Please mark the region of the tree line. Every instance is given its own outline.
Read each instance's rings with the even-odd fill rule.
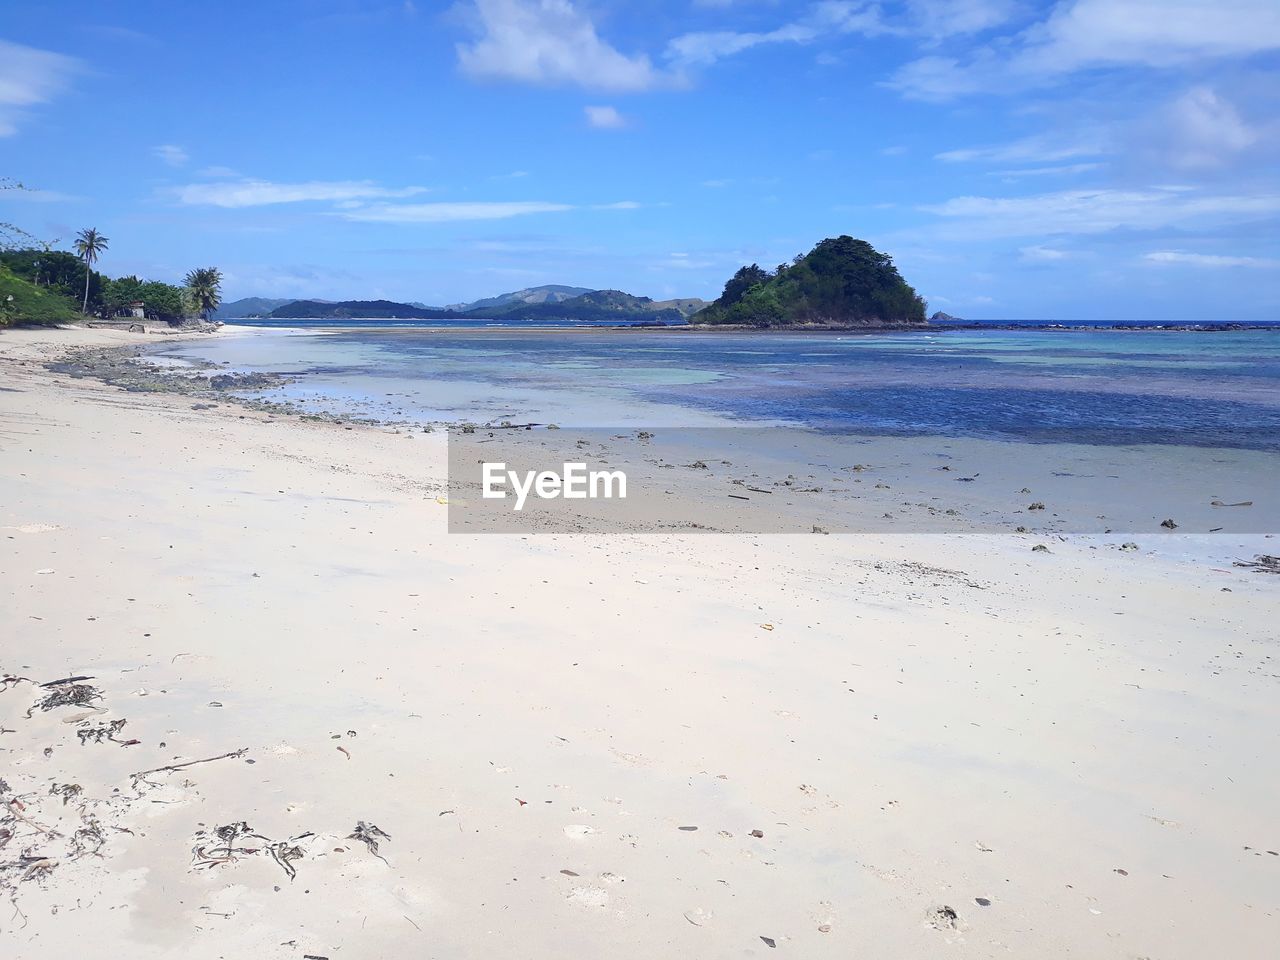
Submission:
[[[54,249],[58,241],[43,244],[26,231],[10,223],[0,223],[0,266],[17,278],[66,301],[85,316],[107,319],[131,315],[134,304],[141,303],[146,318],[177,324],[195,316],[207,320],[220,304],[222,275],[216,267],[196,268],[187,273],[181,286],[143,278],[133,275],[111,278],[93,268],[109,249],[110,240],[94,227],[79,231],[70,251]],[[63,310],[41,310],[46,316],[24,316],[20,313],[5,319],[17,321],[57,319],[64,315]],[[0,189],[25,189],[20,183],[0,177]],[[11,294],[7,299],[12,313],[14,298]]]

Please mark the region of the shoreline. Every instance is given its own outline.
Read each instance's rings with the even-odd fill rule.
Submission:
[[[446,534],[445,436],[302,420],[228,404],[193,410],[191,396],[125,391],[44,369],[65,348],[155,342],[102,331],[0,332],[3,587],[17,602],[0,610],[0,673],[45,682],[84,674],[103,697],[80,723],[76,706],[28,710],[43,693],[22,681],[0,690],[4,780],[27,820],[71,836],[93,817],[104,840],[94,857],[64,850],[22,882],[0,925],[18,959],[70,955],[86,937],[138,958],[383,956],[417,950],[443,956],[764,955],[763,936],[797,956],[1068,955],[1197,958],[1213,950],[1263,956],[1274,938],[1280,871],[1274,828],[1280,722],[1273,654],[1275,577],[1217,561],[1223,538],[1172,534],[1134,554],[1070,536],[1042,555],[1009,536],[471,536]],[[287,840],[295,879],[269,855],[249,852],[210,864],[193,855],[215,828],[244,822],[263,838],[235,844],[248,850]],[[44,834],[14,818],[15,844],[46,853]],[[241,751],[247,753],[136,779],[135,773]],[[126,719],[114,741],[77,734]],[[1273,537],[1239,540],[1274,554]],[[68,800],[49,789],[62,783],[82,788]]]
[[[336,330],[381,328],[388,329],[405,328],[430,331],[523,331],[541,333],[603,332],[678,333],[797,334],[864,333],[868,335],[904,332],[937,334],[949,331],[983,331],[1102,332],[1106,331],[1168,333],[1280,332],[1280,321],[1153,321],[1149,323],[1120,322],[1097,325],[1063,322],[1025,324],[1013,323],[953,322],[942,324],[864,325],[834,326],[796,325],[764,327],[717,324],[644,324],[566,323],[562,325],[505,324],[498,320],[483,326],[471,326],[482,321],[468,321],[454,325],[428,320],[385,318],[290,318],[313,324],[297,326],[285,320],[269,321],[280,326],[241,322],[260,318],[232,318],[219,323],[241,330],[258,329]]]
[[[242,390],[273,391],[299,380],[287,373],[227,373],[205,359],[161,365],[137,348],[111,347],[80,351],[77,359],[52,363],[54,371],[103,381],[129,391],[171,393],[196,400],[195,410],[226,402],[267,414],[309,422],[444,434],[470,458],[545,459],[555,447],[569,460],[584,450],[624,469],[640,482],[645,501],[615,520],[612,506],[556,511],[544,520],[554,528],[584,532],[626,532],[633,519],[646,531],[693,523],[704,532],[794,533],[820,529],[829,533],[996,533],[1045,538],[1069,535],[1164,537],[1174,533],[1265,535],[1280,532],[1280,502],[1266,494],[1280,459],[1273,451],[1159,444],[1099,446],[1058,441],[824,431],[792,424],[755,425],[727,419],[719,426],[657,428],[643,443],[628,442],[633,427],[587,428],[530,422],[517,431],[493,422],[365,415],[353,410],[311,408],[294,400],[244,396]],[[752,501],[750,485],[770,499],[755,497],[750,510],[726,510],[726,500]],[[542,513],[520,519],[538,529]],[[246,336],[262,328],[240,328],[226,333]],[[1143,483],[1152,474],[1163,478],[1158,488]],[[456,484],[455,497],[475,490]],[[711,464],[690,472],[688,463]],[[685,519],[661,522],[668,513]]]

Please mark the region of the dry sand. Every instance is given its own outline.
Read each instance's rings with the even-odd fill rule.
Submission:
[[[0,903],[0,954],[16,958],[132,958],[997,957],[1180,958],[1273,956],[1280,930],[1280,721],[1277,577],[1233,567],[1224,557],[1280,552],[1272,538],[1171,536],[1131,553],[1096,538],[1070,537],[1037,554],[1017,536],[448,536],[443,438],[269,417],[230,405],[196,411],[184,397],[133,394],[48,373],[41,364],[67,346],[143,339],[100,330],[0,333],[0,674],[16,678],[0,691],[0,879],[14,903]],[[82,674],[103,697],[84,706],[38,707],[52,680]],[[243,750],[241,755],[139,777],[134,773]],[[213,831],[241,821],[254,834],[220,841]]]

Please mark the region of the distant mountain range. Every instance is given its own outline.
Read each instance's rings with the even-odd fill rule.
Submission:
[[[695,298],[656,301],[615,290],[601,290],[561,285],[545,285],[511,292],[471,302],[435,307],[416,302],[407,303],[385,300],[330,301],[317,299],[292,300],[251,297],[223,304],[213,315],[216,320],[259,317],[278,319],[499,319],[528,321],[633,322],[680,323],[707,305],[705,301]]]

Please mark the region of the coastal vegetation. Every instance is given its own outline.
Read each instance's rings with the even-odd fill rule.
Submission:
[[[87,313],[88,309],[89,284],[93,266],[101,254],[107,250],[109,241],[94,228],[90,228],[80,231],[74,243],[75,254],[86,263],[85,282],[82,312]]]
[[[43,242],[13,223],[0,222],[0,327],[16,324],[54,324],[76,322],[90,316],[108,320],[118,317],[140,317],[177,324],[197,315],[207,317],[220,303],[221,273],[215,268],[198,268],[187,274],[184,287],[131,275],[112,279],[93,268],[109,248],[109,239],[94,227],[79,231],[70,251],[55,249],[57,241]],[[0,191],[28,189],[13,179],[0,177]]]
[[[203,319],[208,320],[213,311],[218,307],[221,301],[220,289],[222,278],[220,271],[216,268],[197,268],[188,272],[185,278],[186,287],[192,304]]]
[[[771,272],[755,264],[742,267],[728,281],[721,296],[689,319],[694,324],[749,326],[753,327],[917,325],[925,323],[925,302],[900,274],[889,255],[877,251],[871,244],[846,235],[821,241],[810,252]]]

